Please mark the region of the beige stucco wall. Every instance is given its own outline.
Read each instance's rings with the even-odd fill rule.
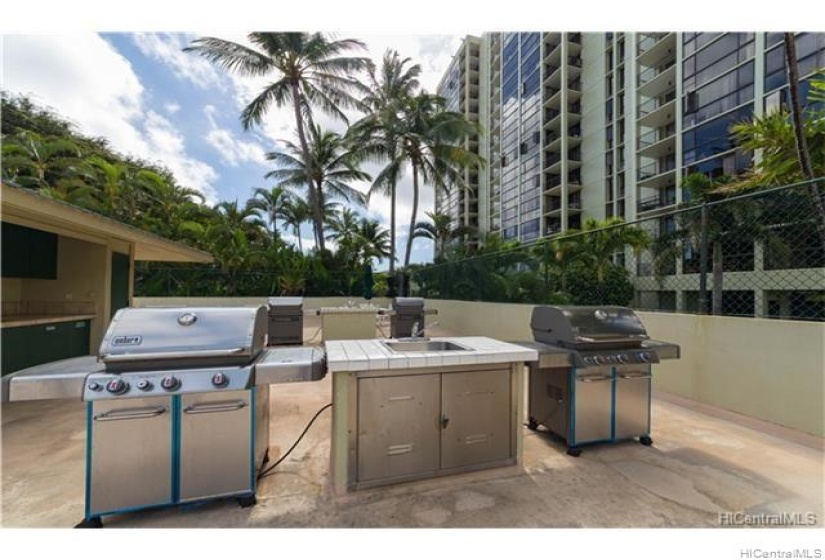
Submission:
[[[2,291],[2,297],[3,301],[22,301],[22,291],[23,283],[22,279],[16,278],[2,278],[2,283],[0,286],[0,291]]]
[[[680,344],[683,358],[664,362],[654,367],[654,388],[658,390],[676,394],[701,402],[820,436],[825,435],[825,413],[823,409],[825,378],[825,324],[811,322],[639,312],[650,337]],[[532,340],[529,322],[533,305],[429,300],[428,305],[438,309],[438,320],[442,327],[464,335],[482,335],[507,340]]]
[[[94,302],[97,310],[97,318],[92,321],[90,335],[91,348],[95,350],[108,323],[109,291],[109,252],[106,246],[68,237],[60,236],[58,244],[57,280],[25,279],[22,283],[21,299],[25,301],[89,301]]]

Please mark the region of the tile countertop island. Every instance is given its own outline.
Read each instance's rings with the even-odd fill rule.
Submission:
[[[517,465],[521,463],[522,445],[524,363],[537,360],[537,351],[486,337],[430,337],[420,341],[455,343],[467,350],[421,351],[393,351],[385,343],[396,341],[372,339],[326,341],[327,370],[333,377],[333,407],[331,469],[333,488],[338,493],[407,481],[482,469]]]

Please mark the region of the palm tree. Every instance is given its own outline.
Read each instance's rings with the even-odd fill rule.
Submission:
[[[593,268],[596,272],[596,276],[599,283],[604,282],[607,269],[613,262],[614,255],[630,247],[636,255],[651,245],[650,236],[646,231],[636,226],[622,226],[624,219],[617,217],[613,217],[602,221],[591,218],[587,219],[581,232],[574,229],[568,231],[560,238],[569,239],[574,236],[580,236],[581,246],[576,249],[578,260]]]
[[[71,170],[72,164],[77,164],[80,153],[76,144],[71,140],[64,138],[45,138],[34,132],[24,131],[19,134],[5,139],[2,147],[3,177],[24,186],[32,188],[55,187],[58,179],[64,177],[67,171]]]
[[[383,259],[391,256],[390,245],[390,234],[388,230],[382,227],[378,221],[366,218],[362,218],[359,223],[357,229],[357,236],[359,248],[358,252],[360,261],[363,265],[370,264],[373,258]]]
[[[469,226],[462,225],[452,228],[452,217],[448,215],[428,211],[424,213],[429,219],[429,221],[420,221],[415,224],[413,234],[413,238],[423,238],[432,240],[435,244],[437,249],[443,250],[445,244],[452,240],[459,239],[472,232],[473,228]]]
[[[337,246],[338,252],[352,256],[357,252],[358,244],[358,222],[359,216],[352,210],[348,208],[344,208],[341,212],[331,217],[327,225],[328,229],[331,233],[326,236],[327,240],[335,241]]]
[[[324,235],[324,209],[328,199],[337,198],[364,206],[365,196],[349,184],[356,181],[370,181],[370,175],[358,169],[359,157],[357,151],[349,148],[340,135],[331,131],[323,131],[318,125],[310,128],[309,161],[312,165],[307,169],[301,156],[302,149],[290,142],[285,141],[286,151],[271,152],[266,155],[267,159],[274,162],[278,168],[267,173],[264,177],[274,179],[281,188],[307,188],[307,201],[313,216],[316,247],[325,250]]]
[[[369,62],[367,58],[341,56],[346,50],[366,48],[362,42],[352,39],[331,40],[321,33],[284,33],[257,32],[247,35],[252,47],[214,37],[197,38],[184,51],[197,53],[227,70],[245,76],[274,78],[251,103],[245,107],[241,115],[241,122],[246,130],[261,122],[266,112],[273,103],[280,108],[292,104],[300,148],[298,152],[306,177],[305,182],[311,187],[314,181],[309,172],[313,169],[310,144],[305,131],[305,119],[311,121],[310,107],[317,106],[325,113],[348,122],[342,110],[360,105],[351,92],[364,88],[353,75],[366,68]],[[319,248],[324,249],[322,225],[322,204],[311,205],[316,225],[315,235]]]
[[[273,241],[277,236],[277,220],[284,217],[283,210],[287,202],[291,197],[291,193],[281,186],[277,186],[270,189],[262,188],[256,188],[252,199],[248,202],[252,208],[263,213],[270,226],[270,231]]]
[[[98,192],[101,209],[107,215],[121,219],[127,219],[134,215],[136,196],[134,180],[135,169],[124,162],[110,162],[97,155],[92,155],[86,161],[92,171],[97,177]]]
[[[283,220],[286,225],[293,228],[293,232],[297,239],[299,252],[303,253],[302,242],[300,227],[303,223],[309,220],[311,216],[311,212],[308,205],[304,199],[297,197],[289,197],[284,203],[281,211]]]
[[[366,146],[365,150],[373,159],[384,160],[393,160],[399,147],[397,138],[402,126],[402,109],[406,100],[414,96],[419,87],[418,77],[422,71],[420,65],[411,63],[411,58],[401,58],[397,51],[387,50],[384,55],[379,73],[375,65],[371,63],[368,68],[369,84],[369,91],[362,101],[363,105],[370,111],[368,115],[353,125],[348,134],[354,141]],[[382,176],[380,182],[377,178],[369,192],[370,196],[378,192],[390,196],[390,245],[389,278],[394,278],[395,263],[396,209],[396,190],[400,169],[394,167],[393,172]]]
[[[443,98],[425,93],[420,93],[403,102],[400,124],[394,135],[396,147],[389,162],[376,178],[374,185],[384,185],[398,177],[408,165],[412,171],[413,204],[404,262],[405,268],[409,266],[417,214],[421,183],[430,185],[439,190],[448,190],[453,186],[466,188],[463,171],[466,167],[484,164],[481,158],[458,144],[478,130],[462,114],[443,110],[445,102]]]

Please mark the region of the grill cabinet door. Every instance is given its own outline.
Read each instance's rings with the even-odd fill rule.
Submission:
[[[649,370],[639,367],[625,370],[617,369],[616,381],[615,439],[624,439],[648,435],[650,430],[650,394],[651,376]]]
[[[603,441],[612,439],[612,378],[611,367],[605,368],[591,368],[578,373],[576,378],[574,403],[575,409],[575,442],[568,441],[568,445],[576,445],[593,441]]]
[[[90,432],[87,436],[91,446],[90,455],[87,508],[90,516],[148,506],[169,504],[173,501],[172,490],[172,397],[156,397],[142,399],[96,400],[90,407]]]
[[[511,456],[510,395],[510,379],[509,370],[497,370],[462,373],[446,373],[442,375],[442,450],[441,467],[446,469],[507,459]]]
[[[252,390],[209,393],[194,393],[181,395],[180,490],[180,500],[185,501],[202,498],[245,493],[254,490],[252,455],[252,423],[254,411],[252,406]]]
[[[357,480],[361,482],[433,472],[438,469],[439,443],[440,374],[428,374],[362,379],[358,380],[358,451]]]

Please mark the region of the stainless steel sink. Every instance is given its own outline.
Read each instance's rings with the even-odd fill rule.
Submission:
[[[455,351],[469,351],[471,349],[449,341],[395,341],[391,342],[384,342],[383,344],[392,351],[397,352],[432,352]]]

